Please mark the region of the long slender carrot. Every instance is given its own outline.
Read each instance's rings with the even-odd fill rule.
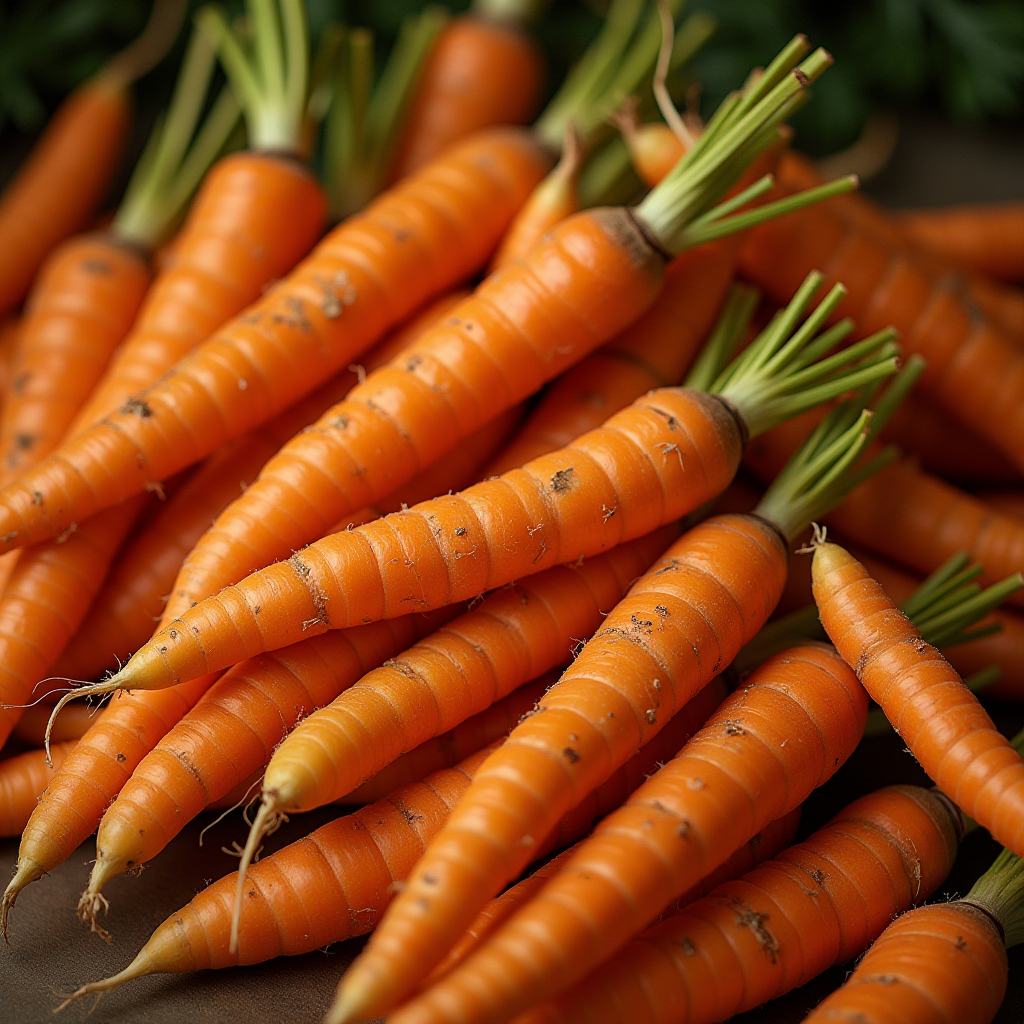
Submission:
[[[988,206],[946,207],[940,210],[904,211],[897,215],[899,228],[915,241],[957,263],[986,276],[1019,284],[1024,282],[1024,203],[1006,203]]]
[[[566,850],[488,904],[480,913],[444,959],[435,969],[424,984],[425,988],[460,964],[521,907],[534,898],[553,877],[558,874],[577,850],[575,845]],[[678,913],[691,903],[704,897],[720,885],[746,874],[762,862],[773,858],[791,844],[800,821],[801,809],[797,808],[773,822],[738,849],[716,869],[677,899],[660,915],[659,919]]]
[[[928,395],[1009,458],[1021,470],[1024,463],[1024,353],[964,301],[959,286],[891,234],[872,225],[845,204],[834,203],[753,231],[743,252],[743,274],[774,298],[784,299],[809,268],[822,268],[827,280],[842,279],[851,289],[842,311],[856,318],[860,330],[870,332],[878,323],[892,323],[898,328],[907,351],[922,354],[928,363],[921,387]]]
[[[638,316],[660,290],[663,259],[639,229],[642,222],[662,247],[674,252],[729,234],[800,204],[853,186],[849,181],[740,214],[732,212],[769,185],[766,180],[718,206],[714,205],[753,160],[776,141],[780,124],[805,100],[807,85],[825,70],[831,59],[820,51],[793,68],[809,47],[802,38],[794,41],[761,80],[724,105],[717,132],[707,131],[679,168],[632,213],[622,210],[575,215],[525,261],[491,277],[459,311],[458,323],[422,338],[406,361],[382,370],[345,403],[346,414],[325,419],[300,447],[315,461],[338,465],[344,485],[368,457],[347,449],[357,431],[372,424],[377,438],[364,437],[374,457],[356,488],[319,485],[304,495],[288,494],[298,520],[319,527],[300,544],[372,496],[377,486],[392,488],[482,420],[536,388]],[[72,521],[139,491],[148,480],[165,477],[268,416],[353,357],[351,345],[335,344],[327,351],[320,342],[331,335],[362,347],[396,315],[438,287],[458,263],[459,277],[478,261],[489,227],[503,227],[520,192],[508,181],[486,209],[474,209],[468,179],[453,196],[456,174],[440,167],[488,151],[486,167],[474,166],[496,187],[498,175],[511,174],[494,137],[463,146],[396,188],[393,201],[379,200],[332,237],[339,241],[389,213],[374,255],[389,254],[388,266],[369,281],[366,267],[334,263],[329,239],[277,290],[186,358],[130,412],[123,411],[89,431],[1,494],[0,545],[9,547],[57,532]],[[412,242],[424,225],[424,210],[411,220],[405,193],[441,189],[458,207],[466,238],[445,237],[447,259],[434,259]],[[540,158],[537,141],[507,128],[501,136],[519,156],[517,181],[535,184]],[[301,464],[294,458],[272,461],[250,495],[278,489],[271,467]],[[380,412],[389,407],[406,429],[419,425],[406,441]],[[331,501],[329,521],[301,506]],[[485,334],[490,351],[484,363],[478,352]],[[95,459],[104,452],[102,483]],[[395,239],[397,224],[412,232]]]
[[[442,1020],[469,1022],[506,1020],[574,984],[636,934],[670,902],[719,865],[770,822],[790,812],[837,770],[859,743],[867,712],[867,698],[853,673],[833,649],[821,644],[795,647],[766,662],[749,677],[743,689],[729,697],[681,751],[600,824],[549,884],[460,966],[390,1016],[398,1024]],[[442,865],[428,853],[411,873],[407,888],[388,914],[391,919],[407,894],[431,905],[420,910],[417,931],[447,949],[452,941],[432,923],[442,902],[461,899],[458,887],[479,893],[484,866],[493,863],[495,842],[476,832],[472,861]],[[435,850],[472,805],[474,790],[494,779],[500,749],[483,764],[449,823],[432,845]],[[363,955],[352,968],[327,1021],[358,1019],[344,1003]],[[582,736],[573,747],[583,764],[598,754]],[[420,957],[420,936],[405,935],[406,955]],[[502,816],[531,813],[520,796]],[[534,775],[532,800],[551,797]],[[438,879],[428,897],[421,880],[424,870]],[[370,950],[385,939],[384,922],[371,941]],[[387,1001],[401,1007],[402,989]]]
[[[95,716],[102,712],[84,703],[68,709],[71,713],[61,716],[51,732],[51,743],[80,739],[96,721]],[[45,728],[48,723],[50,707],[41,702],[28,709],[12,732],[12,739],[29,747],[36,748],[44,746]]]
[[[143,757],[170,728],[191,708],[216,679],[215,674],[161,691],[120,694],[65,759],[43,795],[23,831],[15,874],[0,902],[0,933],[7,942],[10,911],[20,890],[63,862],[96,828],[104,812]]]
[[[523,1017],[532,1024],[578,1021],[677,1024],[709,1024],[752,1008],[802,984],[830,966],[855,956],[887,926],[894,914],[906,910],[938,889],[952,866],[964,825],[956,808],[937,793],[912,786],[892,786],[856,800],[811,837],[735,881],[727,882],[703,899],[638,935],[614,958],[552,1002]]]
[[[940,654],[922,640],[920,634],[857,560],[839,546],[825,541],[816,546],[812,568],[814,594],[825,630],[847,663],[856,667],[859,678],[927,773],[963,810],[1010,848],[1024,849],[1024,760],[998,732],[976,698]]]
[[[100,890],[111,877],[154,858],[193,817],[269,761],[274,748],[302,718],[325,705],[375,667],[456,614],[455,607],[426,616],[412,615],[390,622],[381,622],[319,637],[280,652],[240,664],[223,675],[139,763],[99,823],[97,835],[97,859],[79,905],[79,916],[106,938],[95,917],[107,903]]]
[[[438,772],[348,816],[340,818],[251,867],[236,953],[228,949],[236,879],[230,874],[204,890],[187,907],[164,922],[128,968],[109,979],[82,987],[75,996],[112,989],[134,978],[150,974],[226,967],[306,952],[328,943],[370,931],[431,837],[439,830],[493,746],[464,760],[458,767]],[[573,810],[538,846],[539,852],[575,841],[589,829],[594,820],[618,805],[670,748],[657,740],[636,755],[587,800],[586,806]],[[711,687],[673,719],[664,736],[679,745],[698,729],[721,700],[724,690]]]
[[[139,38],[63,102],[30,155],[0,199],[0,315],[9,312],[23,300],[38,270],[54,246],[85,226],[110,187],[128,133],[130,104],[129,85],[161,60],[177,35],[188,4],[178,0],[164,0],[154,5],[150,21]]]
[[[810,1022],[862,1021],[866,1024],[952,1024],[989,1024],[1001,1006],[1008,982],[1008,966],[1005,950],[1024,941],[1024,869],[1019,858],[1004,850],[963,899],[912,910],[891,923],[859,962],[842,987],[827,998],[805,1019]]]
[[[490,481],[323,540],[186,611],[151,640],[112,679],[76,690],[76,695],[105,692],[124,686],[160,686],[232,664],[261,650],[285,646],[315,632],[468,599],[529,574],[607,550],[691,511],[722,491],[735,473],[745,433],[756,434],[838,389],[888,376],[894,369],[888,332],[808,366],[849,328],[843,325],[816,337],[815,331],[842,294],[834,289],[790,339],[818,284],[812,275],[790,305],[724,373],[714,395],[682,388],[654,391],[568,447]]]
[[[536,5],[534,0],[520,0],[516,3],[475,0],[470,13],[449,22],[438,37],[430,53],[399,137],[391,173],[394,181],[420,168],[457,140],[490,126],[525,124],[536,114],[543,84],[544,70],[542,56],[522,27]]]
[[[52,768],[46,762],[46,751],[42,749],[33,749],[0,761],[0,836],[17,836],[21,833],[36,805],[37,800],[77,741],[73,739],[54,744],[51,748]]]
[[[850,429],[838,413],[770,490],[755,514],[711,517],[687,533],[640,579],[544,700],[543,711],[520,723],[504,747],[489,758],[451,819],[435,839],[367,947],[343,980],[330,1021],[361,1020],[399,1005],[438,962],[485,903],[528,862],[531,838],[544,834],[564,808],[595,787],[659,730],[671,715],[730,661],[768,618],[785,581],[788,539],[800,532],[815,507],[836,497],[829,488],[851,483],[845,469],[863,447],[862,416]],[[703,870],[689,880],[676,871],[672,879],[679,893],[758,831],[758,814],[765,813],[762,825],[780,815],[779,799],[803,800],[790,785],[772,790],[766,776],[757,774],[756,790],[764,799],[742,800],[742,809],[715,817],[728,832],[712,856],[707,845],[677,847],[678,852],[694,852]],[[847,688],[850,694],[834,705],[844,743],[855,747],[866,713],[866,696],[836,655],[814,649],[809,657],[839,669],[830,683],[825,670],[814,674],[815,701]],[[814,772],[829,774],[846,755],[838,751]],[[760,745],[760,724],[733,752]],[[781,753],[797,758],[809,748],[794,743]],[[735,769],[743,780],[753,782],[741,761]],[[820,752],[830,733],[808,745]],[[655,873],[660,887],[666,881],[660,868]],[[575,946],[570,960],[582,954]]]

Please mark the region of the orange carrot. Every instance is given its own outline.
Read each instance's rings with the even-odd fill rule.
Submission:
[[[392,180],[400,179],[428,163],[453,143],[481,129],[499,125],[527,124],[536,112],[545,73],[540,52],[520,26],[531,4],[521,2],[511,5],[490,0],[475,0],[471,13],[452,20],[439,35],[426,62],[398,141],[391,172]]]
[[[898,1024],[908,1020],[918,1024],[988,1024],[997,1014],[1007,988],[1008,968],[1005,950],[1024,941],[1024,919],[1022,893],[1024,877],[1020,858],[1004,850],[963,899],[948,903],[924,907],[903,915],[887,927],[840,989],[825,999],[805,1020],[813,1022],[856,1021],[866,1024]]]
[[[213,683],[217,676],[209,676],[158,692],[141,692],[118,695],[64,761],[36,807],[23,832],[15,875],[4,893],[0,909],[0,932],[7,941],[10,910],[22,888],[62,863],[95,830],[105,810],[142,759]]]
[[[66,757],[75,746],[77,741],[73,739],[54,744],[51,748],[52,768],[46,763],[46,750],[35,749],[0,760],[0,837],[17,836],[22,832],[40,796]]]
[[[1024,283],[1024,203],[1008,203],[989,206],[947,207],[940,210],[906,211],[896,215],[900,230],[916,242],[953,262],[985,276],[1019,284]]]
[[[985,492],[980,495],[984,503],[1001,514],[1018,521],[1024,522],[1024,491],[1018,490],[992,491]]]
[[[96,716],[102,712],[98,709],[83,703],[69,708],[69,713],[61,716],[51,732],[51,743],[80,739],[96,721]],[[40,703],[27,710],[12,732],[11,737],[18,742],[33,748],[43,747],[45,738],[45,729],[49,718],[51,707],[44,703]]]
[[[368,807],[338,819],[253,866],[249,875],[237,953],[227,949],[236,880],[231,874],[205,889],[184,909],[166,920],[131,964],[115,977],[83,987],[75,996],[107,990],[146,974],[217,968],[265,961],[275,956],[304,953],[334,941],[370,931],[431,837],[442,825],[493,746],[464,760],[457,768],[442,770]],[[540,852],[578,839],[598,817],[617,805],[667,751],[656,740],[650,748],[639,752],[587,801],[586,807],[575,810],[537,847]],[[709,688],[674,720],[669,729],[677,746],[699,727],[722,698],[722,689]],[[308,909],[312,899],[319,909],[312,916]]]
[[[966,281],[965,288],[969,301],[973,303],[983,315],[999,328],[1018,348],[1024,348],[1024,289],[996,283],[984,278],[971,277]]]
[[[801,985],[830,966],[855,956],[899,914],[936,890],[952,867],[963,826],[958,810],[937,793],[912,786],[892,786],[855,801],[811,837],[735,881],[726,882],[705,898],[641,933],[615,957],[558,998],[521,1019],[532,1024],[565,1024],[569,1021],[642,1024],[707,1024],[733,1016]],[[902,1018],[898,1020],[924,1024],[924,1018]]]
[[[487,905],[424,983],[424,989],[459,964],[507,920],[541,891],[548,881],[557,875],[578,849],[574,846],[563,852]],[[801,812],[798,808],[769,825],[736,851],[722,864],[676,900],[659,915],[659,920],[678,913],[695,900],[701,899],[720,885],[747,873],[759,864],[774,857],[791,844],[800,820]]]
[[[633,587],[544,700],[543,711],[519,724],[504,747],[489,758],[451,819],[431,845],[368,946],[343,981],[331,1020],[359,1020],[399,1005],[445,953],[482,905],[522,869],[529,858],[531,838],[544,834],[567,805],[591,790],[663,726],[664,720],[726,666],[768,618],[785,581],[788,540],[800,532],[813,509],[837,496],[827,493],[832,485],[850,486],[846,469],[864,444],[862,417],[851,427],[836,414],[766,494],[755,514],[711,517],[687,533]],[[772,791],[766,776],[757,776],[765,799],[743,800],[742,810],[715,819],[730,831],[716,860],[703,842],[693,865],[703,868],[693,879],[677,872],[671,878],[680,893],[758,831],[757,816],[766,812],[762,825],[785,812],[777,800],[803,800],[789,784]],[[852,675],[843,669],[833,686],[853,688],[839,705],[849,720],[839,731],[851,751],[862,730],[867,701]],[[823,669],[812,684],[835,697]],[[837,656],[816,653],[812,657],[842,666]],[[846,754],[824,761],[826,776]],[[640,924],[647,905],[633,902]],[[785,756],[800,757],[796,743]],[[570,963],[584,953],[574,947]],[[746,351],[758,359],[758,344]],[[666,882],[659,868],[657,887]]]
[[[996,730],[975,696],[962,683],[956,673],[935,649],[921,640],[920,633],[887,596],[882,588],[850,554],[836,544],[822,542],[816,546],[812,568],[813,590],[824,628],[846,662],[857,669],[859,678],[929,776],[966,812],[1010,848],[1024,849],[1024,760]]]
[[[20,328],[21,318],[17,315],[11,315],[0,321],[0,411],[6,402],[12,379],[11,370],[13,363]]]
[[[839,655],[824,644],[796,646],[766,662],[749,677],[743,689],[729,697],[674,759],[648,779],[619,810],[606,817],[544,890],[461,965],[391,1016],[395,1024],[444,1020],[469,1022],[507,1020],[575,983],[624,944],[673,900],[718,866],[770,822],[790,812],[835,772],[859,743],[867,712],[867,696]],[[367,985],[367,968],[381,965],[381,947],[397,934],[386,930],[415,899],[421,903],[414,927],[402,936],[406,954],[421,969],[424,937],[442,949],[428,954],[435,963],[458,937],[436,927],[440,906],[481,891],[482,876],[495,865],[497,838],[513,834],[496,820],[535,814],[532,804],[553,799],[545,779],[520,767],[519,779],[531,778],[529,793],[512,773],[514,760],[501,755],[515,744],[519,730],[481,766],[460,805],[409,877],[407,887],[344,980],[328,1022],[367,1018],[353,1012]],[[580,779],[567,786],[566,769],[560,766],[561,786],[576,796],[587,789],[580,766],[609,760],[576,725],[579,741],[566,747],[579,757],[569,770]],[[462,863],[430,855],[452,841],[459,828],[464,851],[474,852]],[[484,787],[505,791],[485,826],[478,797]],[[403,986],[379,1002],[394,1008],[409,991]],[[506,847],[500,856],[513,868],[523,858]],[[550,714],[553,692],[544,700]]]
[[[129,127],[129,85],[161,60],[177,35],[188,4],[180,0],[166,0],[154,4],[150,20],[141,36],[91,79],[74,91],[60,106],[27,160],[0,198],[0,315],[9,312],[23,300],[40,266],[56,244],[85,227],[108,190],[119,163]]]
[[[139,763],[100,821],[97,836],[97,857],[78,914],[105,938],[95,916],[107,903],[100,890],[111,877],[152,859],[193,817],[269,761],[274,748],[302,718],[326,704],[376,666],[455,615],[457,607],[426,616],[412,615],[390,622],[381,622],[316,638],[283,651],[240,664],[223,675]]]

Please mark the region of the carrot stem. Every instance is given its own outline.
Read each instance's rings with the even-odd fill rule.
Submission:
[[[976,882],[965,898],[965,902],[979,906],[1000,922],[1005,947],[1009,948],[1024,941],[1024,859],[1004,849],[990,867]]]
[[[708,391],[732,356],[747,330],[761,296],[757,290],[741,284],[733,284],[716,324],[685,379],[684,386],[695,390]]]

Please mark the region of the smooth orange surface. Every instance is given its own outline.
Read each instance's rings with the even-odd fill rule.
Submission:
[[[76,745],[77,740],[69,740],[51,745],[52,768],[45,763],[45,750],[33,749],[0,761],[0,837],[16,836],[21,833],[35,808],[38,799],[68,754]]]

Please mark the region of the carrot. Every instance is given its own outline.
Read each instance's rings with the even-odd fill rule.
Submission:
[[[1005,950],[1024,941],[1024,919],[1022,895],[1024,876],[1020,858],[1004,850],[962,900],[920,908],[897,918],[874,943],[841,988],[821,1002],[805,1020],[816,1022],[856,1020],[869,1024],[901,1024],[905,1021],[917,1024],[987,1024],[996,1016],[1007,988],[1008,968]]]
[[[1024,760],[997,731],[973,694],[961,682],[953,668],[933,649],[886,595],[883,589],[851,555],[836,544],[822,542],[816,546],[812,568],[814,595],[826,632],[847,663],[857,667],[859,678],[923,768],[946,794],[1006,846],[1024,849]]]
[[[424,987],[448,973],[474,951],[500,926],[541,891],[548,881],[557,875],[577,850],[578,844],[563,852],[487,905],[428,978]],[[736,851],[722,864],[676,900],[659,916],[659,920],[678,913],[691,903],[704,897],[720,885],[747,873],[763,861],[772,859],[791,844],[800,820],[801,812],[799,807],[769,825]]]
[[[49,252],[62,240],[85,227],[111,185],[129,131],[130,84],[160,62],[177,35],[187,7],[183,0],[165,0],[154,4],[150,20],[140,38],[63,101],[23,166],[0,198],[0,315],[7,314],[22,301]]]
[[[662,181],[672,168],[685,154],[687,146],[665,122],[640,123],[638,103],[635,97],[629,97],[612,121],[625,141],[633,168],[646,186],[653,187]]]
[[[842,279],[851,289],[842,311],[856,318],[861,331],[870,332],[879,324],[891,322],[899,330],[907,351],[923,355],[928,365],[921,384],[926,394],[1011,460],[1018,470],[1024,469],[1024,353],[966,302],[958,289],[930,260],[920,258],[900,240],[895,228],[878,228],[839,202],[761,227],[750,235],[741,263],[744,275],[778,301],[788,295],[808,268],[822,268],[827,280]]]
[[[262,570],[185,612],[152,639],[112,679],[73,691],[78,695],[107,692],[120,687],[160,687],[326,630],[468,599],[543,569],[607,550],[695,509],[724,489],[735,472],[745,435],[757,434],[834,391],[888,376],[894,369],[888,332],[808,366],[849,328],[845,324],[816,337],[816,331],[843,293],[834,288],[790,340],[819,282],[812,275],[788,308],[724,374],[713,395],[682,388],[655,390],[568,447],[490,481],[314,543],[287,562]],[[414,563],[391,551],[417,551]]]
[[[209,676],[161,691],[119,694],[59,767],[23,831],[16,871],[0,902],[0,933],[7,942],[10,910],[22,888],[62,863],[95,830],[103,814],[141,760],[213,683],[217,676]]]
[[[214,454],[160,510],[151,522],[122,553],[87,616],[52,671],[55,676],[82,679],[95,678],[127,657],[151,635],[154,621],[159,620],[166,604],[171,617],[193,603],[188,588],[188,567],[179,575],[182,563],[218,515],[253,480],[266,460],[287,440],[345,394],[356,383],[361,367],[353,367],[343,372],[273,420]],[[432,303],[412,321],[380,342],[362,362],[370,368],[389,359],[392,352],[406,346],[431,322],[444,314],[464,293],[457,290]],[[460,477],[441,488],[465,483]]]
[[[164,921],[128,968],[109,979],[81,987],[72,999],[92,992],[107,991],[134,978],[155,973],[178,972],[262,962],[275,956],[306,953],[327,943],[369,932],[431,837],[439,830],[493,746],[464,760],[457,768],[442,770],[363,809],[320,828],[311,835],[254,864],[249,875],[237,953],[228,949],[236,876],[226,876],[204,890],[186,908]],[[640,751],[579,808],[565,818],[538,847],[539,852],[577,840],[596,819],[618,804],[667,751],[656,739],[651,748]],[[697,730],[723,697],[722,689],[709,688],[675,719],[668,730],[677,746]],[[318,906],[315,914],[308,913],[311,900]]]
[[[526,256],[553,227],[579,210],[578,183],[584,156],[581,139],[570,122],[559,162],[549,174],[537,186],[514,218],[490,264],[490,272],[494,272]]]
[[[1017,490],[1009,491],[988,491],[979,495],[985,504],[999,513],[1015,520],[1024,522],[1024,491]]]
[[[451,973],[390,1016],[397,1024],[445,1019],[463,1022],[507,1020],[575,983],[624,944],[674,899],[718,866],[771,821],[790,812],[835,772],[859,743],[867,711],[867,697],[839,655],[825,645],[803,645],[770,659],[750,676],[744,688],[727,699],[680,752],[599,825],[542,892]],[[424,932],[446,951],[452,940],[435,925],[440,902],[481,892],[481,877],[494,863],[497,844],[513,834],[506,826],[503,835],[491,827],[461,836],[467,861],[442,863],[427,850],[360,959],[354,963],[326,1020],[356,1019],[351,994],[360,969],[387,938],[386,929],[408,897],[429,904],[417,914],[416,931],[403,935],[407,956],[420,958]],[[437,849],[468,816],[481,785],[487,786],[502,755],[500,749],[479,769],[469,790],[430,849]],[[506,792],[501,818],[536,814],[521,796]],[[569,745],[583,764],[598,754],[577,725],[580,741]],[[530,802],[553,799],[548,786],[533,774]],[[437,880],[429,897],[421,879],[424,870]],[[590,780],[568,787],[561,767],[562,785],[577,795]],[[503,858],[513,866],[522,858],[505,848]],[[388,1001],[394,1008],[408,991],[400,989]],[[505,758],[504,775],[510,780],[514,759]],[[517,739],[515,731],[502,749],[509,750]],[[474,811],[482,826],[480,803]]]
[[[514,587],[498,590],[469,611],[369,673],[329,705],[300,723],[273,754],[264,776],[261,807],[255,817],[239,870],[239,892],[248,862],[266,832],[276,827],[281,815],[312,809],[339,799],[400,756],[433,737],[439,736],[540,674],[570,662],[574,648],[591,636],[633,583],[678,535],[678,527],[667,527],[573,567],[557,566]]]
[[[737,880],[724,883],[705,898],[636,936],[617,956],[550,1003],[523,1017],[532,1024],[573,1021],[693,1023],[723,1020],[799,986],[832,965],[856,956],[893,918],[936,890],[951,868],[964,827],[959,811],[939,794],[913,786],[891,786],[855,801],[809,838]]]
[[[103,937],[108,937],[95,921],[98,910],[107,906],[100,890],[111,877],[153,859],[194,816],[268,762],[276,746],[301,719],[326,704],[376,666],[457,614],[455,607],[425,616],[413,615],[391,622],[381,622],[316,638],[286,650],[237,665],[222,676],[140,762],[102,818],[97,833],[97,859],[79,905],[79,916]]]
[[[21,318],[17,315],[11,315],[0,321],[0,412],[6,401],[12,379],[11,371],[20,328]]]
[[[916,242],[958,264],[985,276],[1015,283],[1024,283],[1024,203],[1006,203],[988,206],[947,207],[940,210],[904,211],[896,216],[900,229]]]
[[[22,832],[41,794],[52,779],[55,771],[78,742],[74,739],[56,743],[51,747],[52,767],[46,761],[46,750],[34,749],[0,760],[0,836],[17,836]]]
[[[61,716],[51,733],[51,743],[80,739],[95,722],[97,714],[102,713],[97,709],[84,703],[70,708],[68,714]],[[50,708],[47,704],[37,704],[27,710],[11,733],[11,738],[27,746],[35,748],[44,746],[45,728],[49,720]]]
[[[487,228],[501,229],[540,175],[539,138],[505,130],[499,135],[508,145],[504,159],[496,136],[471,142],[411,179],[335,233],[273,293],[188,356],[131,411],[123,410],[89,431],[0,494],[0,545],[8,547],[59,532],[68,524],[141,490],[149,480],[164,478],[264,419],[320,382],[399,315],[450,280],[464,276],[494,242]],[[366,503],[369,487],[397,485],[400,473],[410,474],[478,423],[481,408],[491,415],[537,387],[638,316],[660,288],[663,258],[641,234],[641,222],[672,253],[729,234],[798,205],[852,187],[850,180],[737,215],[732,212],[768,187],[767,179],[718,206],[713,206],[758,155],[776,142],[779,124],[804,101],[807,86],[831,61],[822,51],[793,67],[809,48],[802,38],[795,41],[764,77],[725,105],[714,132],[709,129],[677,170],[633,214],[623,210],[575,215],[525,261],[489,279],[459,312],[459,324],[424,337],[415,348],[422,361],[384,369],[348,400],[362,419],[369,402],[416,400],[409,414],[441,420],[413,445],[395,438],[392,424],[374,423],[390,457],[381,456],[389,471],[367,471],[355,507]],[[459,232],[444,235],[446,259],[434,259],[421,244],[425,213],[419,209],[411,222],[408,195],[424,191],[458,201]],[[375,258],[362,267],[326,255],[347,236],[359,236],[385,214],[384,236],[373,243]],[[464,387],[488,398],[464,408],[465,391],[456,391],[460,416],[454,420],[445,391],[434,391],[434,373],[452,373],[451,358],[459,371],[475,365],[472,380],[456,372]],[[317,448],[316,463],[350,436],[338,415],[327,419],[305,439]],[[472,199],[486,198],[450,166],[487,152],[486,165],[474,169],[490,183],[488,208],[478,209]],[[489,374],[473,355],[486,323],[492,361],[499,352],[504,356]],[[346,513],[339,500],[318,532]],[[503,176],[514,172],[506,163],[518,164],[520,191]],[[347,451],[340,459],[345,483],[353,468]],[[507,378],[505,360],[513,355],[519,373]],[[532,283],[539,271],[548,288],[539,293]],[[349,344],[323,345],[331,336],[343,336]],[[338,488],[331,486],[315,496],[318,503]],[[551,264],[563,266],[567,273],[553,276]],[[386,271],[376,260],[388,254]],[[251,488],[259,495],[272,486]],[[388,294],[388,282],[401,294]]]
[[[330,1021],[359,1020],[398,1006],[443,956],[486,901],[517,875],[529,858],[531,838],[545,834],[559,814],[604,780],[733,658],[767,619],[785,583],[788,542],[804,528],[806,517],[852,482],[848,469],[864,444],[864,413],[850,428],[844,414],[831,414],[827,425],[765,495],[755,514],[711,517],[682,536],[631,590],[544,699],[543,711],[520,724],[504,747],[489,758],[449,822],[432,843],[362,955],[343,980]],[[675,872],[679,893],[788,807],[778,808],[779,799],[801,802],[796,783],[742,802],[742,810],[715,818],[730,831],[716,860],[701,843],[700,870],[692,879]],[[836,655],[811,651],[825,666],[808,685],[821,695],[851,690],[838,704],[849,719],[839,732],[852,751],[863,727],[867,698]],[[838,751],[822,763],[827,776],[846,755]],[[830,684],[824,679],[835,665],[841,666]],[[759,346],[755,343],[744,358],[756,359]],[[795,744],[786,753],[797,758],[802,747]],[[659,889],[666,882],[661,872],[655,872]],[[584,952],[574,947],[570,963]],[[510,1012],[524,1004],[512,1001]]]
[[[522,26],[531,17],[532,0],[509,3],[498,0],[474,0],[470,13],[449,22],[441,32],[429,54],[398,141],[391,171],[392,180],[400,179],[428,163],[451,144],[472,133],[491,126],[526,124],[536,112],[544,79],[543,59]]]
[[[1024,289],[995,283],[986,278],[971,277],[966,281],[965,288],[969,301],[1013,342],[1018,349],[1024,348]]]

